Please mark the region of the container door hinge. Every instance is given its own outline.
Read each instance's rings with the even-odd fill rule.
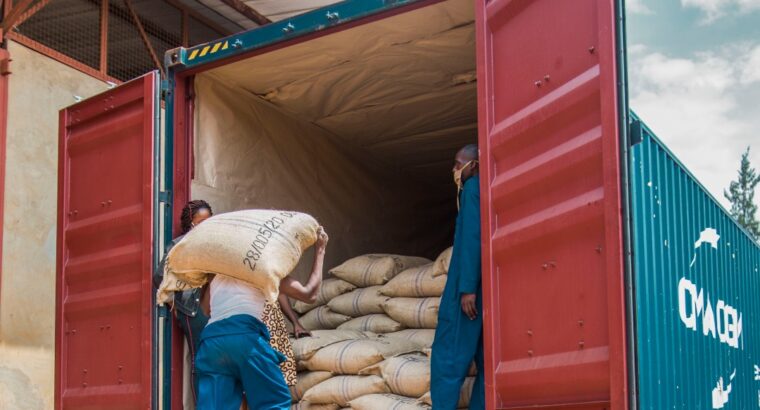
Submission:
[[[644,130],[641,121],[637,119],[632,119],[628,126],[629,142],[630,146],[633,146],[643,141],[643,134]]]
[[[172,194],[171,196],[171,191],[162,191],[158,193],[159,202],[164,203],[170,206],[171,204]]]
[[[161,99],[163,100],[167,100],[171,93],[170,90],[170,85],[168,80],[161,80],[160,86],[161,92]]]

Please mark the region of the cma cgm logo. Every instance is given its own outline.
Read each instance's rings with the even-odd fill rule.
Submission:
[[[703,335],[718,339],[722,343],[726,344],[734,348],[743,348],[742,337],[742,314],[735,308],[719,299],[713,304],[710,298],[709,293],[683,276],[678,283],[678,298],[680,319],[685,326],[694,331],[701,331]],[[714,229],[708,228],[701,232],[699,240],[695,244],[695,252],[700,248],[702,244],[709,243],[712,249],[716,249],[720,237]],[[696,261],[696,252],[691,265],[692,267]]]
[[[708,294],[686,278],[681,278],[678,285],[679,312],[681,320],[686,327],[695,331],[701,330],[704,336],[710,336],[714,338],[718,338],[720,342],[735,348],[744,347],[741,343],[742,327],[742,314],[735,308],[718,299],[713,308],[713,305]]]

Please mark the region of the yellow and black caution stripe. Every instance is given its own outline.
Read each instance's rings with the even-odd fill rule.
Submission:
[[[229,48],[229,41],[221,41],[214,44],[210,44],[203,47],[192,50],[189,57],[188,56],[188,61],[192,61],[196,58],[204,57],[208,54],[213,54],[220,50],[225,50]]]

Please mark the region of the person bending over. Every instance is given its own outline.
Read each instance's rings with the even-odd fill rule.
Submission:
[[[196,361],[199,384],[197,410],[239,410],[244,395],[249,409],[289,409],[291,402],[290,392],[280,366],[287,358],[271,346],[269,330],[262,320],[267,309],[267,303],[262,291],[243,281],[217,274],[210,282],[210,319],[201,336],[202,341]],[[289,275],[280,282],[280,293],[307,303],[314,303],[322,280],[323,263],[328,236],[320,227],[312,271],[305,286]]]

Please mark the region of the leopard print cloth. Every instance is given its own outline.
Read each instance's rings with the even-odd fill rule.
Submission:
[[[295,386],[297,379],[296,374],[297,370],[293,351],[284,315],[278,303],[267,303],[264,311],[262,315],[262,321],[267,327],[270,333],[270,345],[285,356],[286,360],[280,366],[286,382],[288,386]]]

